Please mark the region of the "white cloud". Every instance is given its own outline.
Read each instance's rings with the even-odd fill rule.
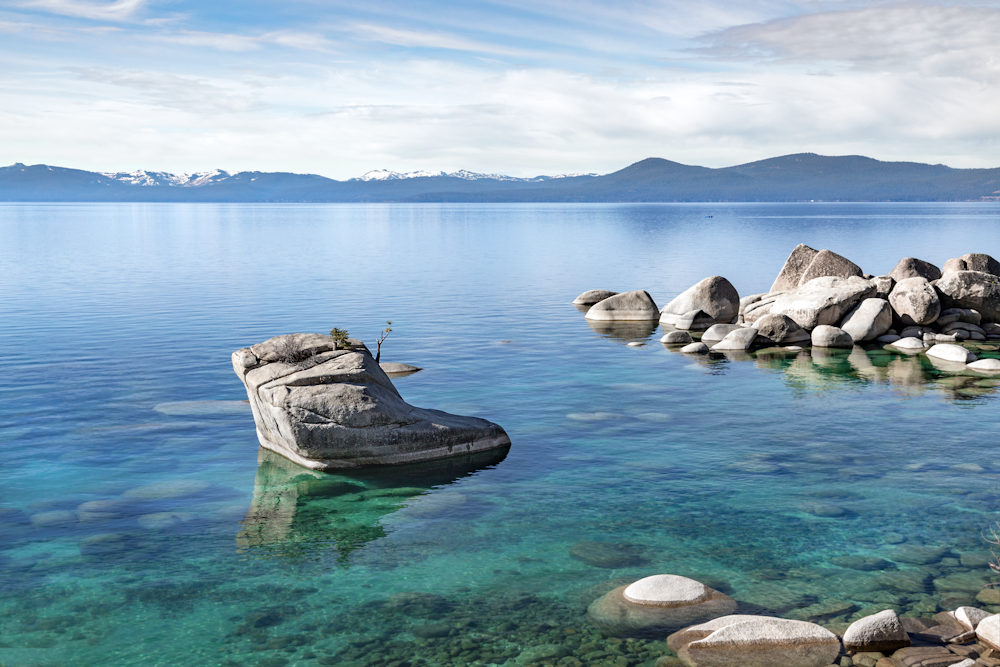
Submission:
[[[147,0],[115,0],[111,2],[88,2],[80,0],[32,0],[21,3],[21,6],[62,15],[99,20],[128,21],[145,6]]]

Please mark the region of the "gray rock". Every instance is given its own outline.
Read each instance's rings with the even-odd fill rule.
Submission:
[[[864,279],[864,273],[861,268],[849,260],[829,250],[822,250],[817,253],[799,281],[799,287],[814,279],[822,277],[836,277],[843,278],[856,277]]]
[[[897,613],[890,609],[860,619],[851,624],[843,636],[844,647],[849,651],[862,652],[880,652],[887,653],[910,646],[911,642],[907,633],[901,624]]]
[[[707,343],[718,342],[724,339],[729,332],[742,328],[737,324],[714,324],[705,331],[701,337],[701,341]]]
[[[943,343],[944,344],[936,344],[927,351],[927,356],[942,360],[964,364],[970,363],[976,361],[976,356],[963,347],[959,345]]]
[[[908,278],[921,277],[929,281],[938,280],[942,274],[940,269],[931,263],[911,257],[907,257],[899,261],[896,266],[889,274],[894,280],[898,282]]]
[[[790,290],[799,286],[802,277],[818,253],[818,251],[804,244],[795,247],[784,264],[770,290],[771,293]]]
[[[742,322],[746,309],[750,306],[760,301],[769,295],[766,293],[761,293],[741,297],[738,310],[738,323]]]
[[[957,308],[977,310],[981,315],[981,322],[1000,322],[1000,278],[991,273],[976,271],[952,271],[945,273],[941,279],[935,282],[934,286],[940,294],[942,307],[946,309]]]
[[[729,614],[736,610],[737,604],[732,598],[697,581],[674,575],[656,575],[638,581],[628,586],[622,586],[611,591],[588,606],[588,618],[605,633],[616,635],[654,636],[672,632],[684,627]]]
[[[942,274],[951,272],[962,271],[973,271],[989,273],[993,275],[1000,276],[1000,263],[989,255],[976,253],[970,253],[957,258],[949,259],[944,265],[942,269]]]
[[[995,651],[1000,651],[1000,614],[996,614],[986,618],[979,622],[976,631],[976,636],[979,641]]]
[[[400,376],[400,377],[412,374],[421,370],[421,368],[407,364],[395,362],[381,362],[379,365],[382,370],[390,377]]]
[[[919,565],[927,565],[939,562],[948,552],[948,549],[941,547],[905,544],[896,547],[893,551],[891,557],[893,561]]]
[[[699,310],[707,314],[714,323],[732,323],[738,315],[740,300],[739,294],[729,281],[720,276],[712,276],[697,283],[680,294],[664,307],[660,313],[660,323],[675,324],[679,318],[693,311]]]
[[[690,334],[686,331],[670,331],[663,336],[660,340],[661,343],[671,345],[683,344],[682,345],[690,344],[693,340]]]
[[[747,305],[742,315],[742,324],[753,324],[762,317],[770,313],[771,308],[775,302],[783,292],[770,294],[751,304]]]
[[[974,607],[962,606],[954,611],[954,617],[967,630],[975,631],[981,621],[990,616],[989,612]]]
[[[935,323],[940,326],[944,326],[956,322],[966,322],[978,325],[981,320],[981,315],[976,311],[971,309],[955,308],[947,308],[942,311]]]
[[[709,352],[709,347],[703,343],[699,342],[695,342],[681,348],[680,352],[688,354],[701,354]]]
[[[848,349],[853,348],[854,342],[850,334],[840,328],[828,325],[819,325],[811,332],[811,342],[814,347],[827,348],[841,348]]]
[[[707,636],[682,646],[677,651],[678,657],[689,667],[826,667],[833,663],[840,651],[840,640],[833,633],[818,625],[806,622],[779,618],[757,617],[750,619],[742,620],[720,627]]]
[[[333,337],[316,334],[293,334],[281,336],[233,353],[233,367],[247,391],[261,445],[305,467],[323,470],[424,461],[493,450],[503,453],[510,447],[510,439],[501,427],[483,419],[453,415],[441,411],[421,409],[407,404],[361,342],[350,343],[346,349],[336,349]]]
[[[822,277],[813,280],[800,287],[782,294],[776,299],[770,310],[770,314],[783,314],[788,316],[804,329],[811,330],[822,324],[835,325],[860,301],[871,296],[875,288],[869,281],[859,278]]]
[[[873,340],[883,335],[891,327],[892,319],[892,309],[887,299],[869,298],[863,300],[845,316],[839,327],[849,334],[853,340],[858,342]]]
[[[788,316],[779,314],[767,314],[754,322],[754,326],[758,331],[758,344],[771,344],[775,345],[806,341],[810,339],[808,332],[804,330]]]
[[[873,295],[874,298],[887,299],[895,284],[895,280],[891,276],[886,275],[882,276],[877,276],[871,279],[871,283],[875,286],[875,292]]]
[[[904,325],[926,325],[935,321],[941,313],[941,303],[937,293],[933,286],[924,277],[912,277],[897,282],[889,297],[889,302],[899,318]]]
[[[882,343],[892,343],[900,340],[900,336],[893,334],[886,334],[878,337],[876,340]]]
[[[605,299],[618,294],[617,292],[605,290],[589,290],[578,296],[572,303],[575,305],[593,305]]]
[[[659,316],[659,312],[655,303],[647,291],[640,290],[617,294],[600,301],[587,311],[585,318],[592,320],[607,321],[641,321],[656,320]]]
[[[676,329],[694,331],[705,331],[717,322],[711,315],[699,310],[694,310],[675,317],[673,325]]]
[[[753,343],[758,333],[758,329],[751,327],[742,327],[728,333],[721,341],[712,346],[712,350],[748,350]]]

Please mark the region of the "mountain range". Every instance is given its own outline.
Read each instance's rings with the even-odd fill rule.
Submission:
[[[651,157],[609,174],[569,174],[523,178],[463,171],[450,173],[422,171],[403,173],[379,170],[343,182],[316,175],[278,172],[207,172],[178,174],[150,171],[103,173],[43,165],[0,167],[0,201],[69,202],[601,202],[755,202],[806,201],[1000,201],[1000,169],[955,169],[947,166],[907,162],[885,162],[861,156],[825,156],[807,153],[778,157],[726,168],[693,166]]]

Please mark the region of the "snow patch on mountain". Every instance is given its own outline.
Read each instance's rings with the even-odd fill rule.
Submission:
[[[102,172],[102,175],[114,180],[130,185],[147,187],[156,186],[197,187],[226,180],[238,174],[240,172],[232,173],[217,169],[209,172],[181,173],[176,174],[168,172],[149,171],[140,169],[130,172]]]
[[[490,180],[505,181],[538,182],[553,179],[587,176],[594,177],[599,174],[593,173],[571,173],[552,176],[540,176],[528,178],[515,177],[496,173],[479,173],[466,170],[460,170],[450,173],[442,171],[431,171],[421,170],[401,173],[383,169],[378,169],[366,173],[359,177],[348,179],[352,181],[367,181],[398,180],[429,177],[444,177],[459,178],[465,180]]]

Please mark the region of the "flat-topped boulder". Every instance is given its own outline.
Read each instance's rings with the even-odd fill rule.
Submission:
[[[659,310],[649,293],[643,290],[631,291],[633,292],[620,293],[601,300],[588,310],[585,316],[588,320],[609,321],[656,321],[659,317]]]
[[[740,297],[735,288],[727,279],[721,276],[711,276],[697,283],[680,294],[671,301],[661,310],[659,319],[661,323],[676,325],[680,318],[694,311],[702,311],[711,319],[711,323],[732,323],[739,313]]]
[[[946,271],[940,280],[934,281],[934,286],[941,295],[942,308],[947,309],[958,308],[976,310],[981,316],[981,322],[1000,322],[1000,277],[990,273],[979,271]]]
[[[695,580],[676,575],[655,575],[612,590],[588,606],[588,617],[600,630],[613,635],[640,636],[654,636],[672,632],[686,626],[703,622],[732,613],[738,604],[730,597]]]
[[[329,470],[425,461],[510,447],[510,438],[500,426],[480,418],[460,416],[436,410],[417,408],[405,402],[363,343],[353,340],[340,347],[332,337],[319,334],[288,334],[232,353],[233,368],[246,388],[261,445],[307,468]]]
[[[837,325],[847,313],[862,300],[873,295],[876,287],[869,281],[859,277],[842,278],[838,277],[821,277],[810,281],[795,289],[783,293],[776,298],[770,309],[770,314],[782,314],[788,316],[804,329],[811,330],[820,325]]]
[[[718,619],[719,627],[706,636],[678,648],[677,653],[682,662],[689,667],[827,667],[833,663],[840,651],[840,641],[835,634],[818,625],[809,622],[777,618],[759,617],[742,617],[734,622],[722,625],[723,619]]]
[[[588,290],[577,297],[572,303],[575,305],[580,305],[591,306],[605,299],[615,296],[618,292],[603,290]]]

